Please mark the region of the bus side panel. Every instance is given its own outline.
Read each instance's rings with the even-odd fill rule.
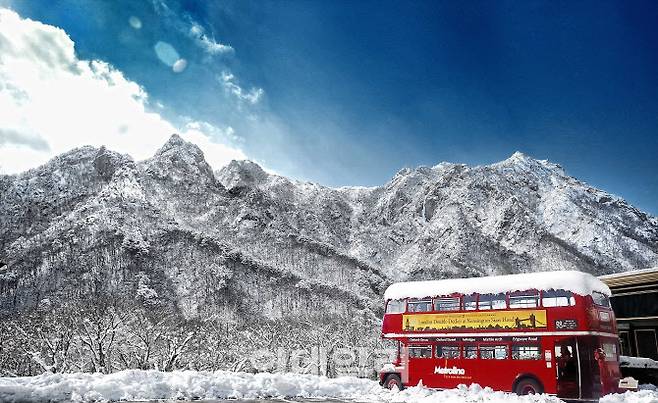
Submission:
[[[540,342],[541,352],[540,360],[535,361],[537,366],[534,373],[542,385],[545,393],[553,394],[557,393],[556,371],[555,364],[555,358],[553,352],[553,337],[542,337]]]
[[[383,318],[382,329],[382,334],[395,333],[401,333],[402,329],[402,314],[385,314]]]
[[[420,359],[415,359],[411,358],[409,363],[410,373],[410,386],[415,386],[421,381],[424,386],[432,388],[454,388],[461,384],[469,385],[477,382],[480,367],[477,360],[449,359],[442,358]]]
[[[454,388],[461,384],[469,385],[476,382],[483,387],[490,387],[496,390],[511,392],[515,381],[522,376],[529,376],[538,380],[543,385],[545,393],[556,393],[555,386],[553,379],[554,375],[551,368],[546,368],[545,362],[538,360],[481,360],[409,359],[410,376],[408,386],[415,386],[421,381],[424,386],[432,388]],[[455,371],[452,374],[449,370],[442,373],[437,373],[436,367],[441,368],[464,370],[459,372]]]
[[[453,388],[461,384],[469,385],[473,383],[477,383],[484,387],[488,386],[496,390],[507,391],[512,391],[515,381],[521,377],[526,376],[533,377],[541,383],[545,393],[556,393],[556,370],[554,366],[554,358],[551,352],[553,344],[551,338],[545,338],[540,345],[542,349],[540,360],[529,360],[511,359],[509,355],[504,359],[486,359],[476,358],[472,359],[422,358],[409,358],[408,364],[409,372],[409,380],[406,386],[415,386],[421,381],[424,386],[432,388]]]

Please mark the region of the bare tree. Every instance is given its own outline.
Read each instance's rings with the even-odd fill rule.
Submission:
[[[128,314],[117,309],[113,306],[107,306],[99,305],[86,311],[84,317],[80,322],[78,328],[80,335],[80,342],[89,355],[92,372],[101,372],[106,373],[111,372],[111,355],[115,346],[115,342],[119,333],[119,329],[123,324]]]
[[[35,311],[25,320],[15,326],[16,333],[22,337],[21,351],[44,371],[56,373],[70,370],[71,348],[75,341],[74,318],[70,315],[70,310],[66,309],[47,313]]]
[[[187,352],[190,346],[192,339],[197,335],[197,330],[188,324],[187,326],[172,322],[167,322],[167,332],[162,336],[163,344],[163,349],[160,369],[166,371],[172,371],[178,368],[178,364],[183,354]]]

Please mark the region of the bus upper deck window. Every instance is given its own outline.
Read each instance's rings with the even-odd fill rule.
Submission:
[[[472,294],[470,295],[464,295],[463,298],[463,309],[466,310],[476,310],[477,308],[477,296],[476,294]]]
[[[502,309],[506,309],[506,297],[504,293],[500,293],[498,294],[481,294],[479,298],[478,307],[481,310]]]
[[[389,300],[386,307],[386,313],[393,314],[403,313],[405,312],[406,304],[404,300]]]
[[[434,301],[434,310],[439,311],[452,311],[460,309],[460,301],[459,297],[445,297],[443,298],[436,298]]]
[[[432,310],[432,301],[430,300],[422,300],[410,299],[408,302],[408,312],[428,312]]]
[[[519,292],[510,293],[510,297],[509,308],[533,308],[539,306],[539,296],[537,291],[525,291]]]
[[[542,291],[542,305],[545,307],[554,307],[575,306],[575,299],[572,293],[568,291],[560,289],[556,290],[550,289],[552,290]]]
[[[609,299],[605,294],[595,291],[592,294],[593,303],[600,306],[609,308],[610,307],[610,303]]]

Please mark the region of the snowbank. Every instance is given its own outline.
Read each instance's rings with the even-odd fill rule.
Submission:
[[[255,375],[222,371],[212,372],[183,371],[166,373],[154,371],[129,370],[107,375],[99,374],[46,374],[34,377],[0,378],[0,402],[58,402],[71,401],[78,402],[132,400],[181,399],[263,398],[267,397],[308,398],[331,398],[362,402],[391,403],[468,403],[484,402],[519,403],[560,403],[559,399],[545,395],[523,396],[494,391],[477,385],[465,386],[450,390],[440,391],[418,387],[406,389],[400,392],[384,390],[374,381],[349,377],[331,379],[314,375],[260,373]],[[643,390],[639,392],[614,395],[606,398],[605,403],[645,403],[658,401],[658,393],[654,390]]]
[[[607,285],[592,275],[577,271],[556,271],[554,272],[538,272],[486,277],[480,277],[460,279],[452,279],[429,281],[418,281],[395,283],[389,286],[385,292],[384,299],[424,298],[457,293],[469,294],[474,293],[481,293],[479,294],[521,291],[541,287],[541,289],[564,289],[580,295],[589,295],[595,290],[610,297],[611,293]]]
[[[658,361],[649,358],[637,357],[623,356],[619,356],[620,367],[641,368],[649,368],[658,369]]]
[[[334,396],[339,397],[352,396],[372,390],[378,385],[372,381],[355,378],[345,378],[331,379],[324,377],[294,374],[251,374],[222,371],[212,372],[180,371],[170,372],[127,370],[111,374],[89,374],[85,373],[63,374],[45,374],[33,377],[0,378],[0,401],[18,402],[29,401],[79,401],[134,400],[169,399],[253,398],[279,396]]]
[[[622,394],[614,394],[605,396],[600,399],[599,403],[654,403],[658,402],[658,391],[655,385],[641,385],[639,391],[635,392],[631,392],[629,391]]]

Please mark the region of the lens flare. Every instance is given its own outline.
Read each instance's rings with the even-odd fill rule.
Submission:
[[[158,41],[154,47],[155,52],[157,56],[162,62],[168,66],[173,67],[176,62],[181,59],[178,53],[173,46],[166,42]]]
[[[183,71],[187,66],[187,62],[185,59],[181,58],[182,59],[177,60],[172,67],[172,70],[177,73],[179,73]]]
[[[141,29],[142,25],[142,23],[140,19],[134,16],[131,16],[128,21],[131,27],[138,30],[139,29]]]

